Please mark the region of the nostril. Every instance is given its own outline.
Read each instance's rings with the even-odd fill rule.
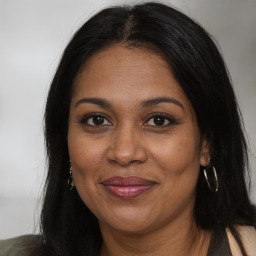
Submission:
[[[133,164],[138,164],[142,163],[146,161],[148,157],[146,150],[141,146],[137,146],[136,148],[133,148],[133,150],[127,150],[129,149],[123,150],[122,150],[115,148],[110,148],[107,154],[107,158],[110,164],[117,164],[123,166],[127,166]]]

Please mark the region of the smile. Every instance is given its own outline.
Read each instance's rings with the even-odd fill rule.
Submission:
[[[140,177],[133,176],[125,177],[116,176],[105,180],[101,183],[104,187],[107,192],[114,196],[124,199],[131,199],[137,197],[147,191],[151,189],[156,183]]]

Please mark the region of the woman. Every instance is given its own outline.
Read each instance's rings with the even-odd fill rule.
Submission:
[[[99,255],[103,256],[126,255],[212,255],[256,255],[255,211],[248,198],[245,181],[247,158],[247,149],[235,96],[222,58],[209,35],[196,23],[176,10],[161,4],[149,3],[128,7],[117,7],[106,9],[94,16],[79,29],[65,50],[49,92],[45,115],[45,129],[46,143],[49,160],[49,168],[41,219],[41,235],[25,237],[2,243],[2,251],[9,253],[8,247],[14,246],[17,253],[27,255]]]

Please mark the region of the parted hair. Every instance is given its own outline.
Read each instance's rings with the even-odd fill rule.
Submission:
[[[75,188],[71,192],[67,183],[69,176],[69,157],[67,140],[69,112],[70,103],[74,81],[83,64],[95,53],[111,45],[120,44],[129,47],[142,48],[160,54],[169,65],[176,79],[194,108],[201,134],[210,138],[212,150],[211,159],[211,165],[215,167],[218,175],[219,189],[215,194],[208,187],[203,176],[203,170],[200,170],[196,193],[196,200],[194,213],[195,221],[199,228],[212,231],[216,234],[228,226],[240,245],[243,255],[247,255],[234,225],[255,225],[254,209],[249,200],[246,183],[247,171],[247,147],[244,135],[242,120],[237,102],[224,61],[212,37],[197,23],[179,11],[169,6],[158,3],[146,3],[132,6],[119,6],[107,8],[90,18],[75,34],[65,49],[49,90],[45,113],[45,137],[48,160],[48,173],[44,193],[44,201],[41,216],[41,228],[42,242],[40,248],[41,255],[68,256],[99,255],[102,239],[97,219],[80,198]]]

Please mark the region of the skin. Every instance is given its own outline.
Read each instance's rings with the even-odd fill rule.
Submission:
[[[193,213],[195,201],[195,191],[200,165],[206,166],[210,159],[210,145],[206,138],[200,134],[195,113],[188,99],[175,79],[169,66],[160,56],[146,50],[135,48],[129,48],[124,45],[114,45],[95,54],[85,63],[76,79],[70,107],[68,140],[69,152],[72,165],[74,184],[82,200],[98,219],[103,238],[102,255],[174,255],[206,255],[207,248],[209,243],[209,234],[197,228],[194,222]],[[154,186],[148,191],[132,199],[120,199],[108,193],[102,184],[102,181],[113,176],[137,176],[155,182]],[[145,101],[163,97],[171,98],[173,102],[154,102],[145,106]],[[96,125],[92,118],[87,116],[94,112],[103,119],[102,125]],[[85,102],[85,98],[95,98],[104,99],[109,105],[100,105],[96,102]],[[159,116],[164,121],[162,125],[156,125],[154,114]]]

